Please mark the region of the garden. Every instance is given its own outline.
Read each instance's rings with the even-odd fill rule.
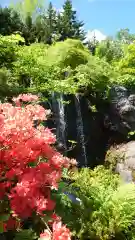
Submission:
[[[126,182],[117,171],[118,163],[123,164],[125,155],[124,150],[120,153],[116,151],[117,146],[132,141],[134,144],[135,118],[135,35],[131,34],[128,29],[122,29],[113,40],[109,38],[101,42],[95,41],[84,42],[85,33],[82,27],[84,23],[76,19],[76,11],[74,11],[70,0],[65,1],[62,14],[56,11],[51,2],[45,12],[42,8],[35,17],[34,12],[37,6],[36,1],[29,5],[29,1],[25,0],[22,10],[21,2],[13,8],[0,8],[0,44],[0,239],[5,240],[103,240],[135,240],[135,198],[134,169],[132,169],[132,181]],[[116,90],[121,89],[121,96]],[[117,112],[113,112],[117,104]]]

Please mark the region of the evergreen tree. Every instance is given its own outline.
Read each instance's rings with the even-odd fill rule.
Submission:
[[[125,29],[121,29],[118,33],[117,31],[116,38],[117,40],[123,43],[129,44],[133,42],[135,39],[135,34],[131,34],[129,29],[127,28]]]
[[[57,23],[57,30],[59,35],[60,33],[60,39],[58,40],[64,40],[68,38],[78,39],[83,40],[85,39],[85,34],[83,28],[84,24],[83,22],[78,20],[77,18],[77,14],[75,10],[73,8],[71,0],[66,0],[63,6],[63,10],[62,12],[58,14]]]
[[[19,0],[14,7],[21,17],[22,20],[24,24],[22,31],[23,36],[25,39],[27,45],[28,45],[36,41],[37,37],[37,33],[39,33],[39,29],[37,29],[37,25],[39,28],[39,19],[42,14],[43,10],[42,0]],[[37,23],[37,21],[38,22],[38,26]],[[38,18],[38,21],[37,20]]]
[[[31,43],[35,42],[35,41],[34,26],[32,21],[32,17],[29,15],[27,15],[25,19],[25,23],[23,28],[22,30],[22,34],[25,40],[27,45],[31,44]]]
[[[51,2],[50,2],[45,16],[44,17],[44,22],[43,20],[44,27],[43,38],[45,43],[50,44],[54,43],[53,42],[54,37],[56,34],[56,26],[57,20],[56,15],[57,17],[56,11],[53,6]]]
[[[16,32],[21,32],[23,27],[23,24],[19,15],[16,11],[10,8],[5,7],[5,8],[0,7],[0,34],[3,35],[9,35]]]
[[[53,43],[53,39],[56,34],[56,12],[54,8],[53,7],[52,3],[50,2],[47,10],[45,14],[40,15],[37,17],[35,22],[34,25],[36,40],[38,42],[43,42],[50,45],[51,44]]]
[[[14,9],[20,14],[24,22],[27,17],[27,16],[31,16],[33,21],[36,17],[44,11],[42,0],[18,0],[16,4],[13,5]]]

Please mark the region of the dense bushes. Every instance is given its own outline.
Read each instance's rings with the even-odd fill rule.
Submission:
[[[83,169],[77,174],[75,174],[73,178],[74,182],[67,191],[75,195],[80,200],[77,202],[73,202],[66,197],[68,196],[62,195],[59,200],[59,206],[58,210],[63,217],[63,221],[70,227],[75,235],[80,239],[97,239],[101,240],[116,239],[120,240],[127,239],[134,239],[132,235],[134,232],[135,208],[135,185],[131,183],[127,185],[121,182],[118,175],[112,173],[111,170],[108,170],[101,166],[94,169],[96,170]]]
[[[4,36],[0,35],[0,67],[4,67],[5,66],[9,68],[11,68],[12,64],[16,59],[17,49],[18,48],[17,45],[19,42],[24,42],[24,39],[19,35]]]
[[[17,87],[21,87],[20,91],[24,91],[39,92],[50,92],[55,91],[60,92],[62,91],[66,93],[74,93],[81,90],[83,93],[87,88],[91,92],[97,92],[102,95],[106,96],[108,89],[115,83],[119,83],[126,86],[134,86],[134,77],[133,72],[127,70],[123,70],[124,63],[128,57],[128,51],[126,57],[122,59],[118,64],[111,65],[104,60],[106,59],[100,59],[97,57],[91,55],[86,47],[78,40],[67,39],[66,41],[62,42],[55,43],[51,46],[46,45],[42,43],[35,43],[28,46],[17,45],[21,43],[25,41],[18,35],[10,35],[12,36],[0,37],[0,45],[1,51],[0,60],[0,64],[1,68],[6,67],[10,73],[7,80],[8,84],[16,90]],[[133,48],[131,45],[129,48]]]
[[[59,92],[74,93],[83,88],[83,92],[88,88],[92,91],[96,91],[102,93],[107,90],[115,79],[117,75],[111,66],[103,60],[99,60],[99,59],[91,55],[88,50],[79,40],[75,40],[69,39],[63,42],[55,43],[51,46],[36,43],[29,46],[20,46],[16,44],[20,42],[19,41],[23,42],[23,39],[17,35],[9,37],[1,37],[1,46],[2,52],[0,58],[1,63],[1,67],[6,67],[11,73],[8,81],[13,87],[17,86],[22,88],[26,91],[37,92],[43,92],[47,91],[50,92],[55,91]]]
[[[55,43],[51,46],[46,45],[42,43],[35,43],[28,46],[17,45],[21,42],[21,44],[25,41],[18,35],[10,35],[12,36],[0,37],[0,49],[1,47],[0,64],[1,68],[6,67],[10,73],[10,75],[7,80],[11,87],[21,87],[22,91],[41,92],[51,92],[53,91],[69,93],[74,93],[81,90],[83,93],[87,89],[92,92],[97,92],[102,95],[106,96],[107,91],[114,83],[118,83],[130,88],[134,86],[134,80],[133,67],[130,68],[133,71],[129,71],[129,66],[131,61],[134,46],[129,46],[129,53],[127,50],[125,57],[121,59],[119,63],[114,62],[114,58],[112,66],[103,59],[91,55],[86,47],[78,40],[67,39],[67,41]],[[127,59],[130,53],[130,60]]]

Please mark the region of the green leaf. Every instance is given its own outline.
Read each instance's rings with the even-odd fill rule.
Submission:
[[[37,239],[37,236],[35,232],[31,229],[25,229],[21,231],[16,233],[15,236],[14,240],[28,240]]]
[[[11,214],[4,214],[0,215],[0,222],[3,221],[1,222],[6,221],[9,219],[10,215]]]
[[[4,231],[3,222],[0,222],[0,233],[3,233]]]
[[[59,185],[58,191],[62,191],[62,192],[67,188],[67,184],[64,182],[60,182]]]
[[[130,137],[131,136],[135,135],[135,131],[131,132],[129,132]]]
[[[37,164],[35,162],[31,162],[27,165],[30,167],[35,167]]]

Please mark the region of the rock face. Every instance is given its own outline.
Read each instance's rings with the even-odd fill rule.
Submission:
[[[77,158],[78,166],[82,167],[86,166],[93,167],[103,163],[107,146],[108,141],[109,133],[108,129],[104,127],[104,114],[98,111],[94,113],[89,105],[88,98],[78,95],[69,95],[57,94],[53,94],[47,102],[41,104],[46,108],[51,109],[52,115],[45,124],[51,129],[52,129],[56,135],[57,139],[56,148],[65,155],[71,158]]]
[[[126,143],[113,148],[113,149],[110,150],[109,155],[108,153],[105,160],[111,164],[113,163],[114,168],[115,166],[115,171],[120,174],[120,175],[124,181],[128,183],[128,182],[135,181],[135,141],[131,141],[131,142]]]
[[[126,134],[130,131],[135,131],[135,95],[133,94],[128,93],[128,90],[125,88],[121,86],[116,86],[112,87],[109,94],[110,104],[110,117],[112,124],[112,126],[115,130],[124,134]]]
[[[83,166],[93,167],[103,163],[107,149],[111,144],[121,142],[126,139],[129,131],[135,131],[135,95],[129,94],[126,88],[119,86],[114,86],[110,91],[108,101],[103,101],[99,100],[93,104],[89,93],[87,96],[77,95],[65,95],[61,93],[53,93],[48,102],[44,103],[47,108],[51,109],[52,113],[52,117],[48,120],[47,125],[49,128],[54,129],[57,139],[57,146],[58,150],[67,156],[73,158],[77,159],[78,164],[81,168]],[[91,105],[96,105],[98,111],[93,112]],[[94,101],[98,99],[95,98]]]

